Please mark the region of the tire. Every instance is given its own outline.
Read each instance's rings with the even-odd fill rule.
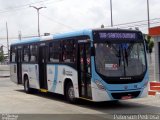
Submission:
[[[66,91],[65,95],[68,102],[73,103],[77,102],[76,101],[74,90],[73,85],[70,81],[66,86]]]
[[[29,86],[29,81],[27,77],[25,77],[24,82],[24,91],[29,94],[30,93],[32,93],[32,90]]]
[[[119,100],[112,100],[114,101],[109,101],[111,105],[112,104],[119,104]]]

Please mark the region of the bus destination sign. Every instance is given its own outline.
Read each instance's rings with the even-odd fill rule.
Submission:
[[[143,36],[141,32],[137,32],[123,31],[95,31],[93,32],[94,38],[94,40],[98,42],[98,41],[105,40],[103,41],[108,40],[125,40],[129,41],[127,40],[133,41],[137,40],[139,41],[143,40]]]
[[[113,33],[109,32],[111,33],[99,32],[99,35],[100,39],[136,39],[136,33]]]

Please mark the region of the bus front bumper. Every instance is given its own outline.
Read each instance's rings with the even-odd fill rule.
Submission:
[[[92,88],[92,100],[96,102],[106,101],[121,100],[131,99],[135,98],[139,98],[146,97],[148,94],[148,86],[145,87],[140,89],[133,90],[119,91],[115,91],[101,90],[97,88]]]

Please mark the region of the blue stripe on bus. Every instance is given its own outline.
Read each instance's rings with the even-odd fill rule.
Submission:
[[[55,65],[55,70],[54,77],[53,88],[53,92],[55,92],[57,84],[58,74],[58,65]]]

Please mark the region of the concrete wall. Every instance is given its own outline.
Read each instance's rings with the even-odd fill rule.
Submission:
[[[159,48],[160,50],[159,46],[160,47],[159,45],[160,41],[160,36],[158,37],[154,37],[154,41],[155,53],[155,81],[160,81],[160,53]]]

